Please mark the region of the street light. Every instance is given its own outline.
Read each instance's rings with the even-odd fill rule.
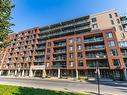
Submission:
[[[99,64],[97,60],[96,63],[96,71],[97,77],[98,89],[98,95],[100,95],[100,75]],[[98,54],[97,56],[96,54],[96,58],[99,58]]]

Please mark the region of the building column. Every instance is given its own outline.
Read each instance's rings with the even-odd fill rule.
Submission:
[[[2,70],[0,70],[0,77],[2,73]]]
[[[126,67],[124,71],[125,79],[126,81],[127,79],[127,69]]]
[[[22,70],[22,77],[24,77],[24,70]]]
[[[78,75],[78,70],[76,70],[76,78],[78,81],[79,73]]]
[[[60,74],[60,68],[58,68],[58,77],[59,79],[61,75]]]
[[[8,75],[6,76],[10,76],[10,70],[8,70]]]
[[[45,78],[46,77],[46,73],[45,68],[42,72],[42,77]]]
[[[14,73],[15,77],[17,74],[17,70],[15,70],[15,75]]]
[[[29,76],[32,77],[33,77],[33,70],[31,68],[29,71]]]

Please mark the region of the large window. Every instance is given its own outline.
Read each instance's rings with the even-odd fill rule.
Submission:
[[[109,18],[112,18],[112,16],[113,15],[109,14]]]
[[[83,57],[82,53],[78,53],[77,57],[78,55],[78,58],[82,58]]]
[[[109,33],[106,33],[107,38],[112,38],[113,36],[111,32],[107,32]]]
[[[77,42],[81,42],[81,38],[79,37],[75,40],[77,40]]]
[[[73,46],[69,46],[69,50],[73,50]]]
[[[127,47],[127,42],[126,41],[123,41],[119,42],[120,47]]]
[[[72,60],[70,63],[70,67],[74,67],[74,62]]]
[[[81,60],[79,61],[78,62],[78,66],[83,66],[83,61]]]
[[[114,25],[114,21],[112,20],[111,19],[111,24]]]
[[[92,22],[96,22],[97,21],[96,18],[92,18]]]
[[[116,18],[117,16],[118,18],[118,14],[116,13],[114,13]]]
[[[118,53],[116,49],[112,49],[114,50],[111,50],[111,54],[114,56],[118,56]]]
[[[72,53],[70,53],[69,56],[70,58],[74,58],[74,54]]]
[[[78,50],[82,50],[82,46],[80,45],[77,46]]]
[[[71,37],[69,40],[69,43],[73,43],[73,39]]]
[[[119,26],[119,30],[122,31],[122,26]]]
[[[118,19],[116,20],[117,24],[120,24],[120,20]]]
[[[109,44],[110,47],[114,47],[115,46],[115,42],[114,41],[110,41]]]
[[[113,61],[113,65],[116,66],[120,66],[120,60],[118,59],[114,59]]]
[[[98,25],[97,24],[93,24],[92,27],[94,28],[98,28]]]

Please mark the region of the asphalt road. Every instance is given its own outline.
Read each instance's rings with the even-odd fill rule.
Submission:
[[[88,92],[97,93],[97,83],[95,82],[82,82],[61,80],[41,79],[32,79],[28,78],[30,79],[16,78],[0,78],[0,84],[14,85],[28,87],[40,88],[45,89],[49,89],[56,90],[65,91],[80,92]],[[106,95],[127,95],[127,82],[102,82],[100,86],[101,92],[101,94]],[[93,95],[95,95],[94,93]]]

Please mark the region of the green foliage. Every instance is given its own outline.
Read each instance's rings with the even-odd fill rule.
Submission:
[[[14,6],[15,5],[11,5],[11,0],[0,0],[0,48],[5,47],[8,45],[9,41],[9,39],[8,34],[11,33],[12,33],[11,26],[14,26],[14,24],[13,24],[9,21],[13,18],[9,15],[11,15],[11,11]]]
[[[89,95],[89,94],[75,93],[68,92],[58,91],[51,90],[41,89],[37,89],[24,87],[14,86],[10,86],[0,85],[0,95]]]

